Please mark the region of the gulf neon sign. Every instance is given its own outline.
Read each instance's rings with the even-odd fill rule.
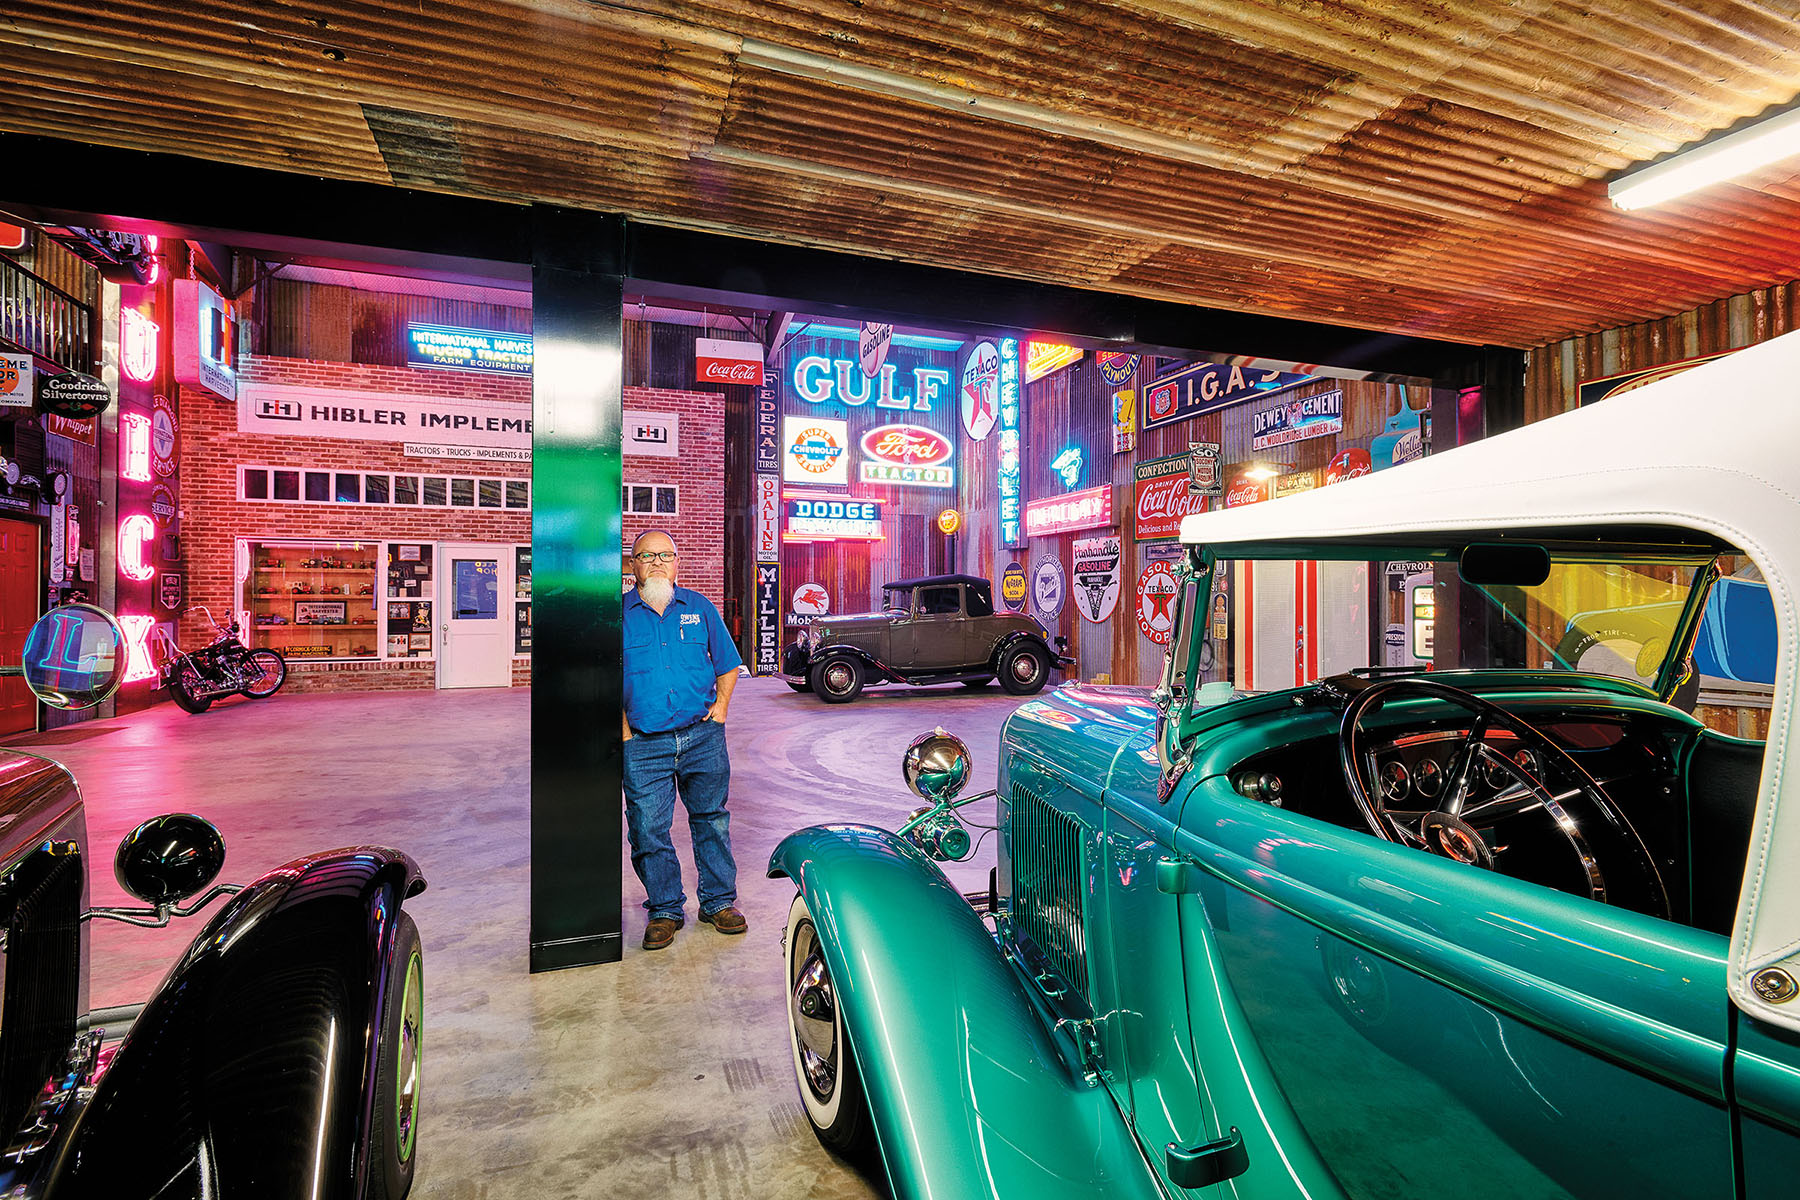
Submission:
[[[817,355],[808,355],[797,361],[792,374],[793,391],[802,399],[812,403],[822,403],[837,400],[850,407],[860,407],[873,401],[875,407],[926,412],[932,411],[932,402],[947,394],[950,382],[950,371],[933,367],[915,367],[911,369],[912,391],[910,395],[896,390],[898,366],[884,363],[876,379],[864,374],[857,359],[830,359]]]

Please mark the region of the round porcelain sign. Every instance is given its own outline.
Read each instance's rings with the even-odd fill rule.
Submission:
[[[1137,620],[1141,632],[1154,643],[1165,646],[1169,644],[1174,618],[1174,601],[1179,589],[1170,562],[1158,561],[1150,564],[1140,575],[1137,592]]]
[[[1052,556],[1045,556],[1039,560],[1033,574],[1032,595],[1034,607],[1039,617],[1047,622],[1055,620],[1060,614],[1067,595],[1066,576],[1060,559]]]
[[[1014,612],[1022,611],[1025,605],[1028,588],[1025,572],[1019,563],[1015,562],[1009,564],[1004,570],[1001,582],[1001,594],[1003,602],[1008,609]]]
[[[962,375],[960,398],[962,423],[969,437],[975,441],[985,440],[997,420],[1000,359],[999,351],[991,341],[980,341],[971,351]]]
[[[826,615],[829,611],[829,596],[827,590],[817,583],[806,583],[797,588],[792,597],[792,610],[796,615],[819,617]]]

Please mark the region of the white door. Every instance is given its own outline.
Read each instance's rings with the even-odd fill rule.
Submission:
[[[509,545],[439,543],[437,551],[439,561],[437,607],[439,641],[437,679],[439,688],[510,686],[513,649],[513,548]]]

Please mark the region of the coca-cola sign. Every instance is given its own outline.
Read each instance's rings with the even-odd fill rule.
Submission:
[[[1372,458],[1369,450],[1358,448],[1349,448],[1338,453],[1327,466],[1326,483],[1329,485],[1370,473],[1373,469]]]
[[[1260,502],[1268,498],[1267,480],[1240,476],[1227,489],[1224,496],[1224,507],[1229,508]]]
[[[702,383],[757,385],[762,381],[764,364],[762,343],[719,339],[702,339],[695,341],[696,367],[696,380]]]
[[[888,424],[871,429],[862,435],[861,443],[864,454],[871,459],[902,466],[934,466],[948,462],[953,454],[953,444],[943,435],[927,427],[910,424]]]
[[[1210,497],[1190,493],[1188,486],[1190,461],[1187,453],[1138,463],[1134,467],[1136,510],[1134,537],[1137,542],[1170,540],[1178,537],[1181,519],[1189,514],[1207,511]]]

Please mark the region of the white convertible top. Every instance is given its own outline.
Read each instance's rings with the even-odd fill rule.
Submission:
[[[1800,769],[1784,771],[1799,730],[1794,699],[1797,631],[1794,594],[1800,581],[1800,331],[1601,402],[1403,466],[1276,501],[1188,516],[1181,523],[1182,542],[1217,547],[1222,558],[1246,543],[1365,538],[1380,534],[1548,530],[1560,527],[1674,525],[1713,535],[1748,552],[1769,583],[1780,637],[1768,742],[1746,877],[1730,947],[1729,980],[1734,1002],[1760,1018],[1800,1032],[1800,998],[1776,1005],[1760,999],[1750,984],[1755,972],[1778,964],[1800,980]]]

